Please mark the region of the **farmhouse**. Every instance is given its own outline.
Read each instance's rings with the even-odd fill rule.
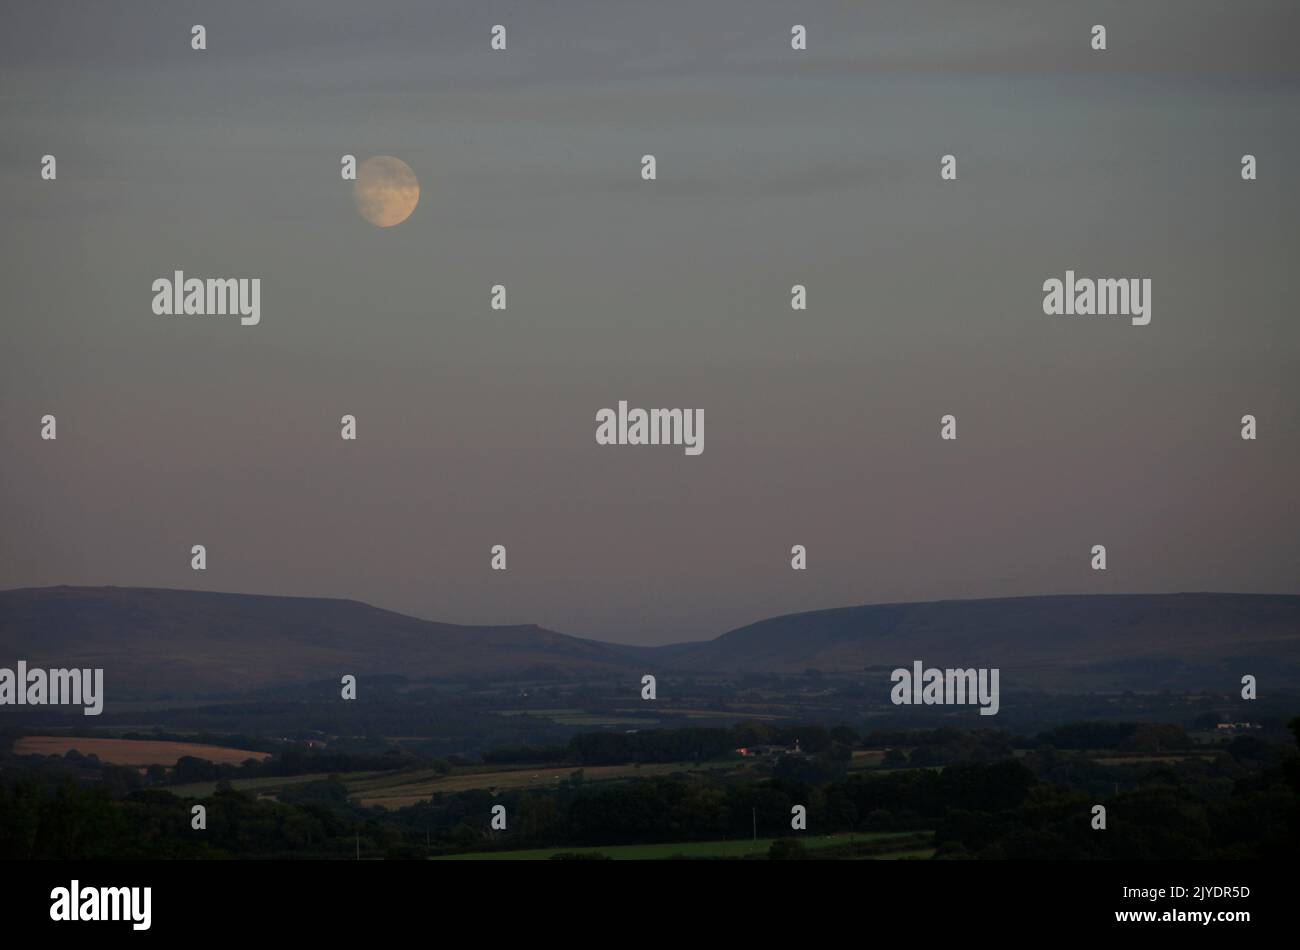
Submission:
[[[799,741],[797,738],[793,747],[786,747],[768,744],[740,747],[735,751],[743,757],[777,757],[783,755],[801,756],[805,754],[800,747]]]

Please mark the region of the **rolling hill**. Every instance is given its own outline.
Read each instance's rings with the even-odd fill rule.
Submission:
[[[673,667],[698,672],[709,671],[802,673],[810,668],[826,672],[858,672],[865,668],[909,666],[914,659],[939,667],[999,667],[1004,682],[1084,692],[1094,689],[1229,688],[1245,673],[1294,689],[1300,688],[1300,596],[1201,593],[1149,595],[1071,595],[860,606],[795,614],[768,619],[726,633],[713,640],[680,648],[670,657]]]
[[[54,587],[0,592],[0,667],[24,658],[30,665],[102,667],[117,690],[146,694],[212,695],[288,684],[335,680],[342,674],[399,674],[413,678],[572,676],[594,673],[784,674],[885,672],[916,660],[938,667],[999,667],[1003,685],[1039,687],[1073,692],[1162,689],[1231,688],[1245,672],[1258,676],[1262,687],[1300,688],[1300,596],[1193,593],[1182,594],[1052,596],[845,607],[770,618],[726,633],[713,640],[660,647],[632,647],[576,638],[535,626],[465,626],[421,620],[352,601],[155,589]]]
[[[102,667],[117,690],[209,694],[277,685],[339,679],[342,674],[401,674],[416,678],[510,675],[544,667],[567,673],[626,669],[632,661],[612,648],[533,626],[466,626],[425,621],[349,600],[265,596],[164,589],[56,587],[0,591],[0,667],[25,658],[30,666]]]

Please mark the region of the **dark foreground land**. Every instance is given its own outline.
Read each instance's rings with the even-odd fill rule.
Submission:
[[[334,736],[335,748],[281,741],[268,758],[221,764],[185,755],[170,766],[115,765],[76,750],[102,740],[63,736],[72,748],[61,756],[15,753],[30,739],[7,738],[0,759],[0,859],[336,858],[407,859],[454,857],[597,860],[602,858],[763,859],[1264,859],[1294,854],[1300,842],[1300,719],[1285,730],[1268,727],[1190,732],[1170,723],[1079,722],[1024,736],[997,730],[953,727],[858,732],[845,725],[743,723],[735,726],[576,733],[564,746],[499,749],[477,758],[431,757],[379,736],[360,740],[384,751],[342,751],[349,742]],[[244,745],[277,745],[242,736],[192,736],[229,751]],[[127,739],[167,755],[168,736]],[[195,805],[204,808],[204,828],[195,828]]]

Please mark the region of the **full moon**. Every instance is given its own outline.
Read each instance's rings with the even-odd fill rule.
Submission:
[[[407,219],[417,206],[420,195],[419,181],[411,168],[403,161],[395,157],[383,155],[368,158],[359,166],[354,184],[354,196],[359,213],[372,224],[381,228],[393,227]]]

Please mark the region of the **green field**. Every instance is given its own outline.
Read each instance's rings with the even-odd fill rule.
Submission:
[[[634,860],[668,859],[679,855],[694,858],[740,858],[750,856],[765,856],[775,838],[761,838],[756,841],[751,839],[592,847],[557,848],[511,851],[479,852],[438,857],[431,860],[547,860],[556,854],[583,854],[600,853],[615,859]],[[916,847],[917,832],[897,832],[853,835],[844,834],[799,838],[809,852],[832,847],[866,843],[881,844],[894,840],[900,841],[900,850],[870,855],[876,859],[929,858],[934,849]]]
[[[531,789],[553,789],[580,768],[571,764],[555,766],[473,766],[454,769],[446,775],[432,769],[347,773],[337,776],[347,788],[349,796],[361,805],[395,809],[426,801],[438,792],[453,793],[477,789],[502,790]],[[581,767],[584,780],[589,783],[664,776],[690,772],[733,772],[750,768],[748,764],[740,762],[691,763],[690,762]],[[315,773],[294,776],[231,780],[230,785],[238,791],[273,796],[286,786],[327,779],[327,774]],[[207,798],[215,792],[215,781],[169,786],[169,791],[182,798]]]
[[[580,766],[572,764],[531,765],[480,765],[456,767],[448,774],[429,768],[415,768],[390,771],[343,773],[337,776],[346,787],[350,798],[360,805],[397,809],[430,800],[437,793],[456,793],[479,789],[501,791],[554,789],[580,769],[585,783],[617,782],[638,778],[666,777],[674,774],[707,773],[716,778],[730,776],[770,766],[770,760],[752,758],[699,763],[689,762]],[[328,779],[325,772],[290,776],[230,780],[230,784],[236,791],[273,797],[287,786]],[[208,798],[215,792],[216,782],[199,782],[168,787],[169,791],[182,798]],[[851,770],[870,769],[884,773],[892,771],[879,768],[881,751],[854,752]],[[943,766],[928,766],[930,770],[941,771]]]
[[[286,777],[270,777],[232,780],[229,784],[236,790],[247,793],[271,793],[292,784],[298,784],[315,781],[322,781],[330,777],[327,773],[311,773]],[[208,798],[216,791],[217,782],[199,782],[181,785],[167,786],[166,790],[182,798]],[[357,778],[381,775],[385,773],[368,772],[364,773],[354,773],[348,777]]]

